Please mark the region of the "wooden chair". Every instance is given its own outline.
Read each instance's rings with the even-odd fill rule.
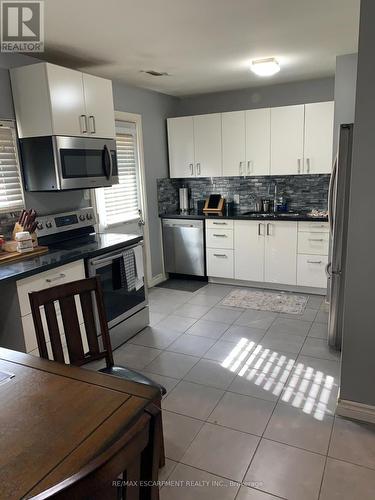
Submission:
[[[94,361],[105,359],[106,367],[98,371],[142,384],[153,386],[159,388],[160,398],[153,402],[161,409],[161,399],[167,390],[161,385],[137,372],[122,366],[116,366],[114,362],[100,281],[100,277],[96,276],[91,278],[79,280],[30,293],[29,297],[40,357],[50,360],[40,307],[44,307],[47,328],[49,336],[52,359],[65,364],[64,351],[56,313],[55,302],[59,303],[69,359],[69,363],[77,366],[81,366]],[[85,332],[81,332],[76,304],[76,297],[79,297],[84,322]],[[161,438],[160,468],[165,465],[164,442]],[[82,336],[86,337],[88,349],[84,349]],[[162,438],[163,435],[162,424],[160,430]],[[95,317],[96,310],[98,322]]]
[[[99,454],[95,456],[80,470],[67,476],[67,478],[31,498],[35,500],[104,500],[159,500],[158,486],[151,486],[153,480],[148,457],[159,443],[154,441],[152,423],[155,418],[154,414],[152,419],[147,411],[121,435],[115,441],[111,440],[108,444]],[[153,407],[152,412],[160,414],[160,409]],[[149,482],[149,486],[141,486],[141,481]]]

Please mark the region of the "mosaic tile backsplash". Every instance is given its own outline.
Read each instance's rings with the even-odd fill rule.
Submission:
[[[315,174],[313,175],[269,176],[239,177],[192,178],[176,179],[162,178],[157,180],[158,194],[158,207],[159,213],[171,213],[177,211],[179,207],[178,188],[183,187],[189,187],[191,195],[191,208],[196,208],[197,201],[207,198],[212,193],[220,194],[229,201],[233,201],[235,195],[239,195],[239,205],[235,207],[244,211],[254,210],[256,200],[261,199],[273,199],[275,183],[277,187],[278,196],[284,196],[288,204],[288,210],[298,211],[327,210],[330,174]]]

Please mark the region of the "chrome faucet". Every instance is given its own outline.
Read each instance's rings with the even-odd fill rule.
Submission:
[[[274,196],[273,211],[276,212],[277,212],[277,183],[275,183],[274,190]]]

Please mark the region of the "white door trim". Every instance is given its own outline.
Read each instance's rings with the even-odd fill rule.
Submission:
[[[353,401],[339,399],[336,410],[336,414],[340,416],[346,417],[366,422],[375,423],[375,406],[368,405],[360,403]]]
[[[144,240],[144,245],[146,256],[146,274],[148,286],[152,281],[151,258],[150,247],[149,226],[148,219],[147,198],[145,178],[145,167],[144,156],[143,141],[142,120],[142,116],[139,114],[115,110],[115,120],[134,123],[136,127],[138,156],[139,164],[139,172],[140,176],[139,180],[142,211],[143,217],[145,224],[143,228]]]

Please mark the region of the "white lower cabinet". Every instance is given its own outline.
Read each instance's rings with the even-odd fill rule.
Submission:
[[[265,228],[264,224],[256,221],[244,221],[236,220],[234,226],[234,278],[239,280],[260,281],[264,281],[264,261],[265,239]]]
[[[298,285],[303,286],[325,288],[327,285],[327,279],[326,275],[325,270],[328,260],[328,256],[318,255],[313,254],[311,255],[298,255],[297,262],[297,274],[298,278],[297,283]]]
[[[229,249],[233,249],[233,230],[227,229],[212,229],[208,228],[206,231],[206,244],[208,248],[216,248]]]
[[[37,343],[28,294],[33,291],[37,291],[57,285],[85,278],[85,270],[83,260],[69,263],[24,279],[17,281],[17,289],[21,315],[25,345],[25,349],[27,353],[37,350]],[[63,327],[59,308],[56,304],[56,313],[61,332],[63,332]],[[82,311],[77,306],[78,312],[79,324],[83,323]],[[43,309],[41,313],[44,329],[46,326],[46,322]],[[79,307],[78,299],[77,304]]]
[[[301,286],[327,288],[327,279],[325,270],[328,262],[329,242],[329,227],[327,223],[304,223],[299,223],[298,228],[298,246],[297,269],[297,285]]]
[[[327,223],[309,222],[279,221],[231,220],[225,219],[219,222],[224,226],[215,227],[213,221],[207,220],[206,232],[207,273],[209,277],[234,279],[245,281],[317,288],[325,288],[327,284],[325,269],[328,259],[328,251],[329,237]]]
[[[234,258],[232,249],[219,249],[207,248],[207,275],[213,277],[226,278],[230,279],[234,277]]]
[[[265,261],[265,282],[285,284],[292,285],[296,285],[297,279],[296,272],[297,242],[297,222],[278,221],[276,222],[269,222],[265,223],[266,228]]]

